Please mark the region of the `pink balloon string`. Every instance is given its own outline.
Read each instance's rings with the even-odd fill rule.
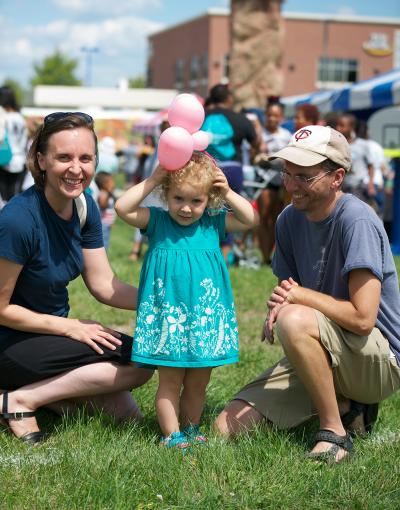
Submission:
[[[204,154],[211,160],[214,165],[214,166],[218,168],[217,162],[216,161],[205,149],[204,151],[200,151]]]

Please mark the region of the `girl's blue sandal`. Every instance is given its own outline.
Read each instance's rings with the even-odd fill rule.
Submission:
[[[160,443],[160,444],[167,447],[168,448],[177,448],[186,451],[186,450],[190,445],[188,440],[186,436],[183,432],[174,432],[169,435],[170,436],[162,437]]]
[[[183,435],[184,433],[186,437],[188,442],[193,446],[198,445],[204,445],[207,443],[207,439],[201,432],[198,425],[188,425],[183,431]]]

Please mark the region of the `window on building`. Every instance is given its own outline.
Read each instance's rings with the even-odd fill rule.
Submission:
[[[183,87],[184,81],[184,60],[182,59],[178,59],[175,63],[175,88],[179,89]]]
[[[355,82],[358,78],[358,61],[354,59],[342,59],[321,57],[319,60],[318,77],[318,81],[323,83],[328,82]]]
[[[224,55],[223,60],[223,78],[225,79],[229,79],[230,69],[230,57],[229,53],[228,53]]]
[[[191,59],[190,66],[190,86],[196,86],[199,78],[200,72],[200,61],[199,57],[195,56],[194,55]]]
[[[200,57],[200,62],[199,66],[200,70],[200,76],[201,84],[206,85],[208,84],[208,56],[209,55],[205,54]]]

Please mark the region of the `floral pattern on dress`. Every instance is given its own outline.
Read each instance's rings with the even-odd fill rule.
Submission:
[[[159,358],[167,357],[176,360],[190,361],[195,360],[217,360],[221,358],[237,355],[238,349],[238,333],[237,322],[233,302],[228,309],[220,300],[220,289],[214,286],[213,281],[209,278],[203,279],[200,283],[202,293],[198,302],[191,311],[183,301],[172,305],[165,297],[164,281],[158,277],[154,283],[155,293],[147,296],[147,300],[140,303],[138,311],[138,320],[135,332],[133,353],[139,356]]]

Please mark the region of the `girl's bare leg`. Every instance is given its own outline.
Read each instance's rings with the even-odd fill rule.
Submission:
[[[204,368],[194,368],[186,369],[186,371],[183,383],[184,387],[180,402],[180,414],[182,427],[189,425],[199,425],[205,402],[206,389],[210,379],[212,368],[206,367]]]
[[[186,369],[173,367],[160,366],[158,367],[159,377],[159,384],[156,396],[156,410],[159,424],[164,436],[168,437],[171,433],[179,431],[179,419],[180,395]]]

